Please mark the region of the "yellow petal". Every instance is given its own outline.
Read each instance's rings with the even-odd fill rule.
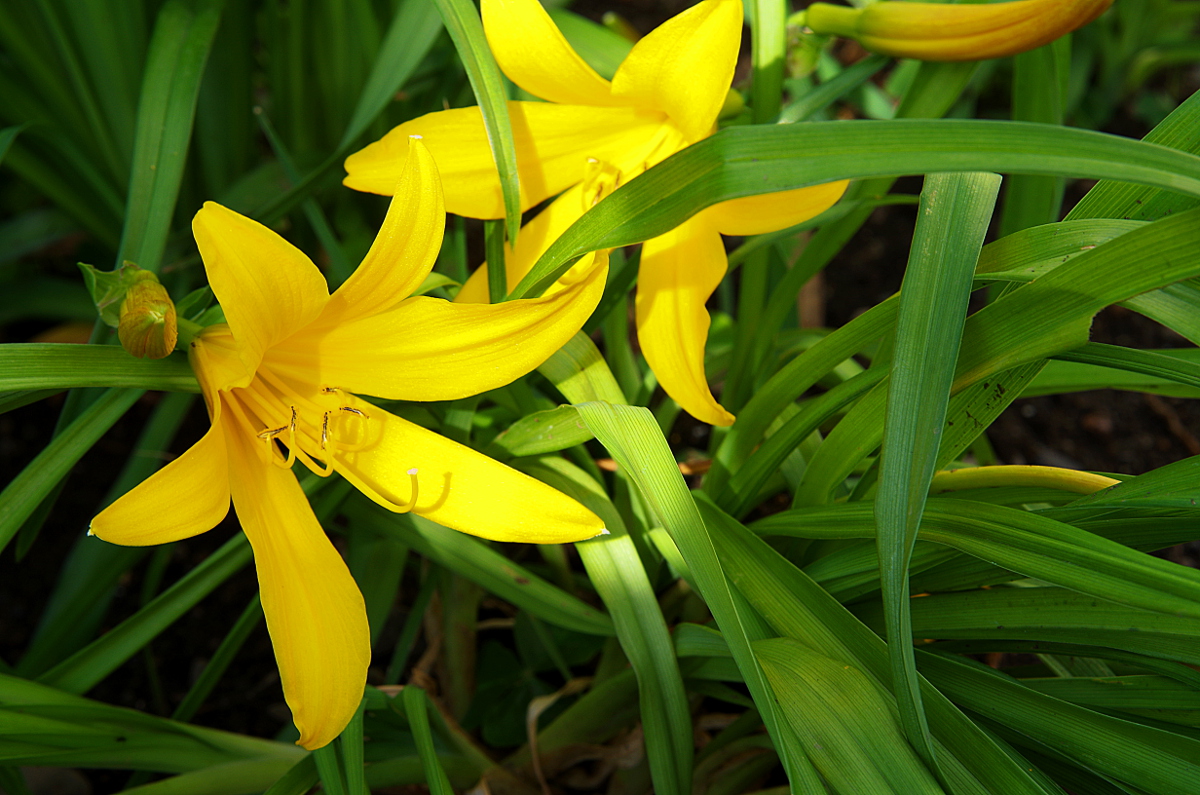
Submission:
[[[579,182],[585,174],[589,158],[620,163],[633,151],[655,137],[666,119],[661,113],[622,107],[604,108],[536,102],[509,102],[520,180],[522,211],[529,208]],[[446,211],[473,218],[501,218],[504,214],[499,178],[478,106],[432,113],[402,124],[374,143],[347,158],[345,185],[353,189],[390,196],[395,188],[409,147],[409,135],[420,135],[435,160],[442,179]]]
[[[321,335],[301,335],[310,342],[295,346],[280,346],[269,354],[270,367],[302,381],[317,379],[322,385],[333,385],[350,392],[388,398],[421,401],[456,399],[500,387],[533,370],[577,333],[602,296],[607,270],[606,254],[574,284],[554,295],[495,304],[459,304],[431,297],[412,297],[392,311],[331,327]]]
[[[567,190],[521,229],[515,248],[506,243],[505,265],[508,290],[514,288],[532,268],[539,258],[560,235],[584,213],[582,201],[583,189],[582,183]],[[489,283],[486,262],[470,276],[454,299],[458,303],[489,303]],[[547,289],[547,296],[563,289],[564,285],[560,281]]]
[[[828,209],[839,200],[848,185],[848,181],[838,181],[799,189],[763,194],[725,201],[709,207],[697,215],[697,219],[724,234],[740,236],[761,234],[787,228],[813,218]]]
[[[513,82],[535,96],[554,103],[602,106],[617,106],[625,103],[612,97],[610,83],[597,74],[573,49],[537,0],[483,0],[481,7],[483,23],[489,46],[501,69]]]
[[[636,304],[638,337],[642,352],[664,390],[695,418],[716,425],[731,425],[735,418],[715,401],[707,384],[704,367],[704,353],[710,319],[704,304],[720,282],[727,268],[725,249],[719,233],[693,218],[669,233],[644,243],[639,269]]]
[[[324,278],[314,264],[301,252],[270,229],[216,203],[207,202],[193,219],[193,230],[210,284],[239,346],[241,359],[253,371],[264,351],[309,323],[318,316],[328,300],[328,289]]]
[[[91,523],[91,532],[102,540],[121,545],[142,546],[168,543],[191,537],[211,529],[223,520],[229,511],[230,495],[225,433],[222,421],[219,417],[207,433],[189,449],[104,509]]]
[[[248,365],[241,357],[241,347],[227,324],[223,323],[206,327],[190,343],[188,351],[189,361],[200,385],[212,419],[215,409],[219,407],[218,396],[219,390],[246,386],[253,380],[258,362]]]
[[[339,322],[380,312],[396,305],[416,290],[431,270],[441,247],[445,224],[445,216],[440,179],[433,159],[420,139],[411,142],[388,212],[372,246],[357,269],[331,297],[321,319]]]
[[[349,395],[350,405],[369,417],[355,425],[362,431],[362,450],[334,454],[338,471],[371,499],[392,510],[406,509],[411,505],[413,479],[418,487],[413,511],[447,527],[492,540],[534,543],[563,543],[584,540],[602,532],[603,522],[579,503],[543,483],[438,434],[394,416],[362,400]]]
[[[638,106],[665,112],[691,143],[711,134],[733,78],[741,37],[743,14],[741,0],[705,0],[667,21],[644,37],[636,44],[619,68],[612,81],[612,94]]]
[[[326,745],[340,733],[354,715],[361,700],[370,658],[369,633],[363,599],[345,564],[316,519],[292,472],[262,463],[250,429],[241,429],[229,438],[232,497],[240,523],[253,548],[265,618],[279,667],[284,695],[300,733],[298,744],[310,750]]]

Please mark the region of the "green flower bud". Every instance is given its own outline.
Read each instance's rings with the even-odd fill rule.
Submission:
[[[121,304],[118,328],[118,336],[124,349],[135,357],[157,359],[166,357],[174,350],[178,336],[176,310],[165,288],[148,272],[141,272],[146,275],[129,287]]]

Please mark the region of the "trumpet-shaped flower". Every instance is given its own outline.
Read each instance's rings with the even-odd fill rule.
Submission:
[[[499,387],[530,371],[576,333],[601,297],[606,269],[601,263],[555,296],[493,305],[460,305],[429,297],[409,297],[431,270],[444,230],[443,202],[436,169],[426,148],[416,142],[409,150],[384,225],[361,266],[332,296],[313,262],[270,229],[211,202],[194,217],[193,229],[211,286],[228,321],[205,329],[190,342],[189,355],[208,407],[212,427],[193,447],[95,517],[91,532],[104,540],[127,545],[161,544],[189,537],[218,525],[233,504],[254,553],[265,616],[279,666],[284,693],[305,748],[321,748],[341,732],[360,702],[371,652],[363,598],[347,568],[316,519],[291,469],[296,460],[320,476],[338,472],[374,501],[394,511],[412,511],[447,526],[490,539],[544,543],[582,540],[603,532],[602,521],[578,503],[542,483],[374,406],[354,393],[409,400],[451,400]]]
[[[508,106],[517,154],[523,210],[557,194],[562,194],[524,228],[506,258],[507,280],[514,286],[556,238],[601,197],[681,149],[712,134],[730,86],[740,45],[743,15],[741,0],[705,0],[671,19],[637,42],[610,81],[599,76],[570,46],[537,0],[482,0],[482,14],[488,41],[502,70],[520,87],[547,102],[510,102]],[[645,242],[640,265],[637,301],[637,325],[641,349],[664,389],[697,419],[726,426],[734,419],[710,393],[704,370],[704,349],[710,320],[704,305],[729,267],[720,234],[749,235],[782,229],[817,215],[841,198],[846,182],[727,201],[708,208],[667,234]],[[347,158],[347,187],[387,194],[412,134],[422,134],[446,177],[448,211],[472,217],[499,218],[504,212],[499,180],[478,107],[429,114],[395,128],[386,137]],[[485,267],[473,274],[456,299],[460,302],[489,300]]]
[[[1044,45],[1094,20],[1111,5],[1112,0],[1019,0],[981,5],[961,5],[883,0],[861,9],[818,3],[813,4],[807,11],[807,24],[814,32],[856,38],[865,48],[887,55],[933,61],[969,61],[1009,56]]]

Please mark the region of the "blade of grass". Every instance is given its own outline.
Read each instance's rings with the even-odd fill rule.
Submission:
[[[878,495],[875,504],[877,536],[893,684],[904,732],[925,764],[944,782],[936,759],[922,703],[911,644],[905,642],[911,634],[908,611],[908,566],[939,450],[940,432],[945,419],[975,266],[990,221],[1001,181],[995,174],[931,174],[925,180],[911,251],[901,291],[883,442]]]
[[[148,270],[157,271],[160,267],[187,160],[186,154],[191,136],[200,86],[209,52],[219,24],[223,0],[168,0],[159,13],[148,53],[139,103],[132,172],[125,214],[125,223],[115,267],[129,260]]]
[[[501,189],[505,207],[507,236],[510,245],[515,245],[521,221],[521,203],[516,153],[508,111],[508,96],[504,79],[488,46],[479,14],[471,0],[434,0],[465,69],[483,117],[489,141],[499,174]]]
[[[74,694],[88,691],[141,649],[145,644],[252,560],[252,552],[244,535],[238,534],[142,609],[94,642],[37,678],[39,682]]]
[[[676,154],[607,196],[558,238],[512,292],[510,299],[539,294],[586,252],[631,244],[662,234],[705,207],[732,198],[803,187],[839,179],[953,171],[987,171],[1123,179],[1200,197],[1200,157],[1155,145],[1079,129],[1021,122],[901,119],[730,127]]]
[[[81,345],[58,343],[19,343],[0,346],[0,390],[90,387],[120,387],[192,392],[200,392],[194,373],[184,357],[174,356],[159,360],[137,359],[116,345]]]
[[[143,391],[132,389],[111,389],[72,422],[42,450],[29,465],[0,492],[0,550],[8,543],[24,522],[37,508],[41,501],[99,439],[142,395]]]
[[[401,692],[404,709],[413,735],[425,774],[425,781],[432,795],[455,795],[449,780],[436,754],[428,714],[428,703],[424,689],[408,684]]]

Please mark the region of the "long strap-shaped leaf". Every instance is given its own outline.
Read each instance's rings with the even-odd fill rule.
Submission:
[[[908,265],[902,286],[883,440],[878,497],[875,504],[878,549],[893,685],[905,733],[933,772],[939,771],[922,705],[911,643],[911,625],[908,609],[908,565],[937,458],[975,266],[994,207],[1001,179],[995,174],[934,174],[926,178]]]
[[[578,404],[580,416],[638,488],[645,501],[679,548],[705,601],[722,630],[780,755],[791,778],[794,791],[814,794],[822,791],[815,772],[775,707],[774,697],[750,644],[749,622],[736,602],[705,525],[683,480],[673,456],[653,415],[643,407],[615,406],[600,401]]]
[[[799,640],[820,653],[867,672],[885,688],[890,684],[886,647],[881,638],[848,613],[832,596],[768,545],[703,498],[697,501],[732,584],[764,617],[776,633]],[[939,756],[955,793],[986,792],[996,795],[1010,795],[1058,792],[1041,786],[1020,763],[1008,756],[1000,746],[926,681],[921,685],[931,728],[939,746]]]
[[[507,221],[506,228],[510,242],[515,243],[521,220],[519,181],[515,147],[507,105],[508,98],[503,76],[488,46],[479,14],[470,0],[435,0],[444,22],[462,61],[482,113],[489,141],[498,170]]]
[[[137,359],[116,345],[82,345],[59,343],[19,343],[0,346],[0,390],[9,391],[55,388],[101,387],[126,387],[199,393],[200,389],[193,372],[183,356],[174,356],[159,360]]]
[[[640,242],[665,233],[705,207],[732,198],[797,188],[836,180],[956,171],[987,171],[1117,179],[1200,197],[1200,157],[1157,145],[1078,129],[1018,122],[904,119],[887,121],[822,122],[799,125],[760,125],[729,128],[680,152],[611,194],[564,232],[513,291],[511,297],[538,295],[586,252]]]
[[[9,541],[42,500],[74,465],[133,404],[142,394],[140,390],[124,389],[111,389],[106,392],[84,412],[73,421],[15,478],[0,492],[0,550]]]
[[[116,265],[129,260],[148,270],[157,270],[161,263],[187,159],[186,154],[192,130],[200,84],[219,21],[223,0],[171,0],[159,13],[146,64],[138,113],[133,166],[126,208],[125,224]]]

